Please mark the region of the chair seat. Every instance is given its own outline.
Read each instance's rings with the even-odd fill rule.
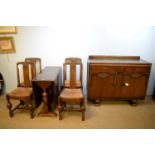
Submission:
[[[27,97],[31,96],[32,92],[32,88],[27,87],[29,88],[21,87],[17,87],[17,88],[8,94],[10,98],[19,99],[23,98],[27,98]]]
[[[19,87],[25,87],[24,82],[23,82],[19,84]],[[32,84],[30,83],[31,88],[32,86]]]
[[[69,88],[70,86],[70,80],[65,80],[64,85],[64,87]],[[81,88],[82,86],[80,81],[78,79],[76,82],[76,88]]]
[[[83,94],[82,89],[76,89],[64,88],[61,93],[59,97],[61,97],[59,98],[66,100],[64,99],[72,100],[79,99],[79,100],[84,98]]]

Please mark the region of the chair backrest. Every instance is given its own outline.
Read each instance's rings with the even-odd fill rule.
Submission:
[[[36,73],[41,73],[42,69],[41,59],[40,58],[32,57],[28,57],[30,58],[25,58],[26,63],[27,62],[31,62],[35,63]]]
[[[67,58],[66,57],[65,62],[63,65],[63,81],[65,82],[66,79],[67,81],[67,66],[69,66],[69,74],[70,88],[76,88],[76,84],[77,78],[81,83],[81,87],[82,85],[83,67],[82,65],[81,58],[73,57],[69,57],[71,58]],[[79,70],[79,75],[78,73]],[[79,65],[79,69],[78,67]]]
[[[31,87],[31,80],[36,77],[36,73],[35,64],[32,62],[17,62],[16,66],[17,70],[17,76],[18,88],[19,86],[26,87]]]

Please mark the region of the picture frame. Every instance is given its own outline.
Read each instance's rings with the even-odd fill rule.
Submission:
[[[14,38],[12,37],[0,37],[0,53],[14,53],[15,51]]]
[[[16,26],[0,26],[0,34],[15,34],[16,32]]]

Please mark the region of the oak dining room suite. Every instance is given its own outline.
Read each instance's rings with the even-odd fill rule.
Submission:
[[[72,126],[70,127],[88,128],[92,126],[98,128],[107,127],[112,128],[115,126],[119,128],[133,127],[138,128],[146,127],[154,128],[153,118],[154,112],[146,107],[154,106],[154,61],[152,55],[153,49],[145,51],[143,48],[148,49],[152,47],[148,45],[150,37],[146,32],[154,31],[148,27],[142,28],[129,28],[124,31],[117,29],[113,29],[105,27],[97,28],[97,27],[86,29],[79,29],[73,33],[70,29],[59,29],[59,27],[34,27],[10,26],[6,27],[2,26],[0,29],[0,55],[0,92],[3,100],[2,105],[5,110],[1,111],[9,122],[3,126],[10,126],[15,121],[22,118],[24,116],[26,120],[24,126],[29,122],[47,119],[45,127],[53,125],[58,128]],[[96,39],[99,44],[96,43],[91,35],[96,35]],[[148,117],[142,117],[145,110]],[[73,123],[66,124],[66,120]],[[114,31],[117,34],[119,30],[119,35],[114,35]],[[104,48],[106,43],[109,49]],[[4,118],[1,122],[7,122]],[[58,121],[51,124],[50,121]],[[142,124],[141,119],[146,121]],[[83,40],[80,39],[83,35]],[[95,118],[95,123],[92,122]],[[145,109],[142,105],[146,106]],[[128,38],[129,34],[131,38]],[[119,116],[118,119],[114,120]],[[114,115],[117,117],[112,117]]]
[[[155,12],[153,0],[145,1],[136,0],[132,1],[114,0],[43,0],[36,1],[32,0],[13,1],[9,0],[1,1],[0,16],[0,150],[1,154],[6,154],[26,155],[31,154],[35,155],[52,154],[61,155],[65,154],[69,155],[96,154],[120,155],[145,154],[154,155],[155,151],[154,147],[155,141],[155,50],[155,22],[154,18]]]

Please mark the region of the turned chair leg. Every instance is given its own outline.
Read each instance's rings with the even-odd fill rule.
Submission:
[[[24,105],[24,101],[20,100],[20,104],[23,105]]]
[[[59,98],[58,100],[58,106],[59,116],[59,120],[62,120],[62,104]]]
[[[82,121],[86,120],[85,119],[85,110],[84,101],[81,101],[80,105],[82,114]]]
[[[7,108],[9,109],[9,113],[10,117],[13,117],[12,105],[10,101],[10,97],[7,95],[6,94],[7,104]]]
[[[62,120],[62,111],[60,107],[59,112],[59,120]]]
[[[59,120],[62,120],[61,110],[59,110]]]
[[[82,109],[82,121],[86,120],[85,119],[85,109]]]
[[[30,115],[31,119],[34,118],[34,113],[33,115],[34,110],[32,101],[30,100],[32,99],[29,99],[30,109]]]

